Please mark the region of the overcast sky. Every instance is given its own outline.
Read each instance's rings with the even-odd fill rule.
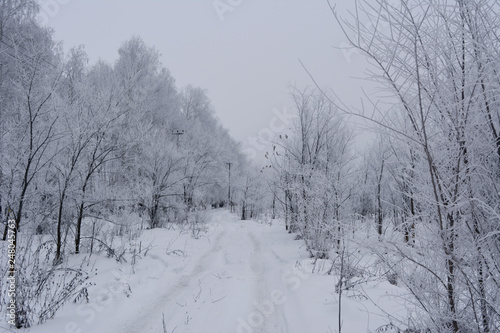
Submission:
[[[190,84],[206,89],[219,118],[235,139],[240,140],[249,154],[261,154],[263,141],[269,133],[286,125],[287,114],[292,111],[287,86],[294,84],[300,87],[313,84],[297,59],[301,59],[320,85],[330,87],[344,100],[351,104],[359,99],[361,81],[351,77],[360,77],[363,72],[362,60],[360,56],[338,48],[346,45],[346,41],[337,25],[326,0],[113,0],[39,0],[42,4],[40,20],[55,29],[55,39],[63,42],[65,51],[74,46],[84,44],[92,63],[101,58],[112,63],[118,58],[117,50],[123,42],[136,35],[161,52],[163,65],[169,69],[180,87]],[[333,1],[341,13],[347,9],[351,0]]]

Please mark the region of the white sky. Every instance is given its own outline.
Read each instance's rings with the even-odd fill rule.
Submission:
[[[135,35],[140,36],[148,45],[156,47],[161,53],[163,65],[168,68],[176,79],[178,87],[190,84],[206,89],[218,116],[234,138],[242,142],[248,153],[262,155],[263,150],[260,142],[271,132],[283,128],[284,122],[276,113],[285,114],[291,112],[291,102],[288,96],[288,84],[295,84],[300,87],[314,85],[297,60],[301,59],[320,85],[330,87],[344,100],[351,104],[356,103],[361,93],[361,81],[350,77],[362,77],[364,64],[361,56],[337,49],[346,45],[346,41],[335,21],[326,0],[85,0],[39,0],[42,5],[41,20],[55,29],[55,40],[63,41],[65,50],[77,45],[83,44],[92,62],[100,58],[112,63],[118,58],[117,50],[123,42]],[[335,1],[340,12],[345,11],[351,0]],[[216,3],[229,5],[231,10],[219,13],[215,8]]]

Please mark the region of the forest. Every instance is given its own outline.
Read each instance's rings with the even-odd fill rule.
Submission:
[[[290,233],[303,243],[313,263],[331,262],[331,269],[323,273],[334,276],[337,297],[364,279],[369,269],[357,266],[360,247],[374,259],[382,278],[405,289],[405,299],[414,310],[399,331],[390,323],[385,332],[500,332],[500,7],[494,0],[417,1],[359,0],[350,16],[340,16],[330,1],[326,7],[352,49],[366,57],[371,67],[365,78],[380,88],[377,97],[367,96],[361,108],[348,107],[330,88],[318,86],[312,74],[310,87],[290,86],[289,94],[295,115],[292,125],[269,142],[264,164],[250,159],[221,123],[205,89],[193,86],[178,87],[156,48],[135,35],[119,47],[115,63],[99,61],[91,65],[83,46],[64,52],[50,29],[37,23],[38,3],[33,0],[6,0],[0,2],[0,217],[3,235],[0,273],[2,280],[15,279],[15,328],[28,328],[51,320],[64,305],[84,296],[91,273],[83,260],[75,268],[74,259],[100,254],[124,265],[143,251],[114,245],[113,236],[131,241],[145,230],[164,229],[182,230],[196,240],[208,231],[206,212],[223,207],[242,220],[283,221],[283,233]],[[355,148],[358,132],[348,119],[356,119],[370,130],[374,138],[361,151]],[[0,309],[8,319],[10,299],[7,281],[1,287]],[[343,331],[340,318],[337,331]]]

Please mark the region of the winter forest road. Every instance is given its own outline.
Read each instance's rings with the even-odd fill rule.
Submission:
[[[239,221],[231,214],[220,212],[212,215],[208,237],[210,241],[204,250],[193,254],[188,258],[185,266],[175,277],[159,278],[157,290],[147,298],[149,302],[135,306],[135,313],[130,315],[126,321],[116,325],[116,332],[153,332],[157,333],[166,332],[246,333],[259,332],[308,332],[307,314],[300,308],[295,293],[309,276],[296,267],[296,259],[305,254],[298,243],[280,227],[261,224],[251,221]]]

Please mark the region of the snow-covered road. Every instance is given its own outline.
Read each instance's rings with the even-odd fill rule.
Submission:
[[[174,279],[170,276],[154,281],[159,286],[148,296],[149,301],[131,312],[116,328],[113,332],[163,332],[162,319],[164,316],[167,332],[199,332],[306,332],[295,325],[297,330],[290,329],[286,310],[290,310],[295,320],[298,314],[302,317],[299,321],[306,329],[307,313],[298,313],[294,311],[292,292],[297,290],[308,275],[295,267],[300,245],[282,230],[253,222],[237,221],[231,214],[218,215],[210,234],[210,246],[192,256],[183,273]],[[295,250],[290,253],[290,247],[295,245]]]

